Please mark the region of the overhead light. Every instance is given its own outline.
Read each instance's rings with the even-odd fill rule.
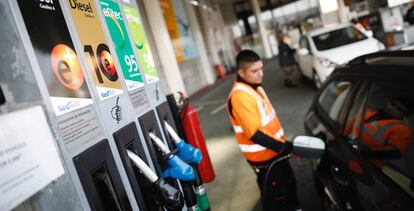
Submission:
[[[195,6],[198,6],[199,4],[199,0],[191,0],[191,4]]]
[[[203,4],[202,7],[204,9],[210,11],[214,11],[215,10],[213,6],[207,4]]]

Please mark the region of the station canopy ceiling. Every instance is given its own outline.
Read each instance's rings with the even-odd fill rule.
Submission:
[[[253,15],[253,11],[250,2],[250,0],[214,0],[212,1],[219,4],[224,3],[233,3],[234,12],[235,12],[237,17],[240,18],[248,16]],[[271,10],[292,2],[294,2],[297,0],[258,0],[262,11]]]
[[[233,7],[237,17],[239,18],[248,16],[253,15],[252,6],[251,8],[250,0],[213,0],[214,2],[219,4],[224,3],[229,3],[229,2],[233,4]],[[279,7],[296,1],[297,0],[258,0],[260,4],[261,8],[262,11],[271,10],[272,10]]]

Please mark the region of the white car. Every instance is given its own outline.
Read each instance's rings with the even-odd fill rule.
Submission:
[[[330,26],[314,30],[302,36],[299,41],[299,49],[297,52],[297,60],[300,68],[303,75],[313,80],[317,88],[320,88],[322,84],[333,71],[336,66],[344,64],[356,57],[366,54],[376,52],[385,49],[384,45],[380,42],[366,33],[359,30],[350,24],[342,24],[340,25]]]

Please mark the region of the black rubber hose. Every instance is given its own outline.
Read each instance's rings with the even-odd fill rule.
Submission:
[[[274,160],[268,168],[266,173],[265,178],[262,184],[262,186],[265,186],[267,183],[269,179],[269,175],[271,171],[272,168],[279,162],[290,158],[290,154],[283,156]],[[263,192],[262,199],[266,199],[267,192],[267,188],[266,187],[262,187]],[[266,203],[262,203],[262,210],[267,210],[266,207]]]

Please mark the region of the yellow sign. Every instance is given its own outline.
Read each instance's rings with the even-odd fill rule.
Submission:
[[[69,8],[77,30],[88,64],[93,79],[101,100],[120,94],[123,92],[116,68],[114,63],[114,59],[111,55],[107,43],[102,27],[98,17],[98,12],[95,5],[92,0],[67,0]]]

